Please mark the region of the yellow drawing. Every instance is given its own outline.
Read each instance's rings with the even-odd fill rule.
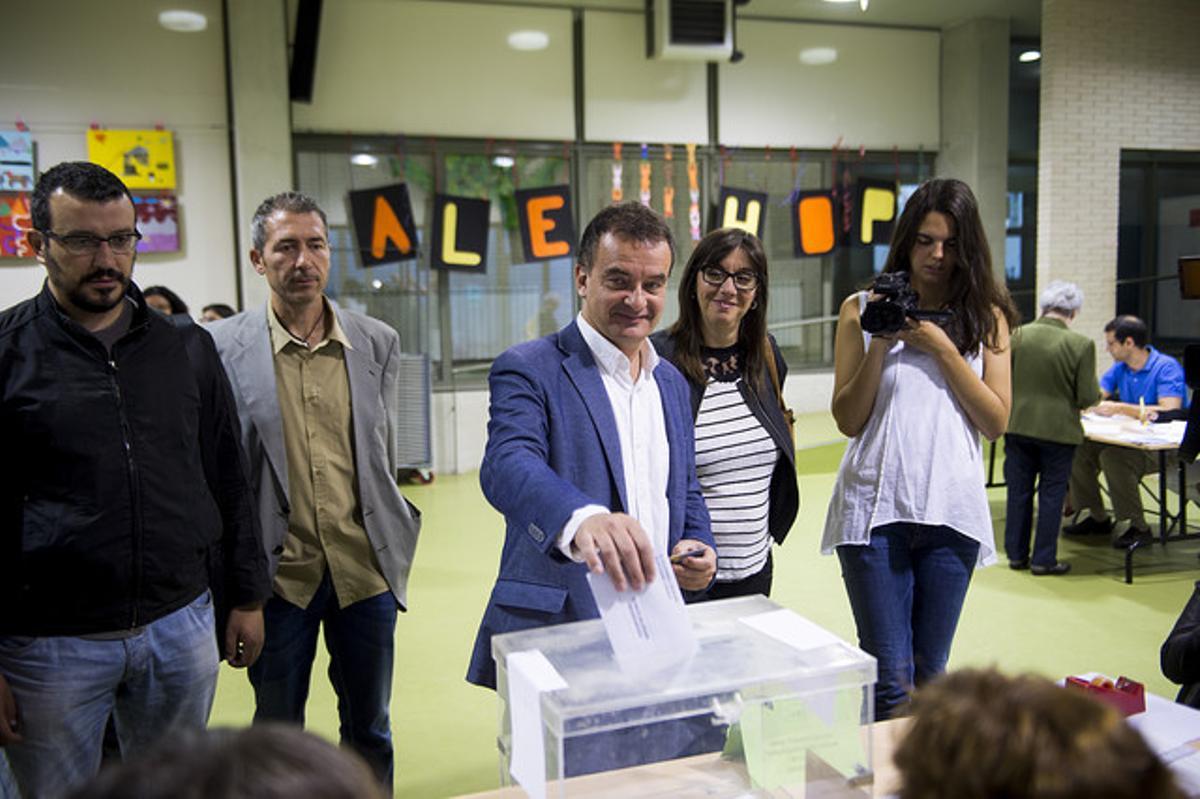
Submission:
[[[172,132],[161,130],[89,130],[87,134],[88,156],[90,161],[105,167],[115,174],[131,189],[176,189],[175,163]]]

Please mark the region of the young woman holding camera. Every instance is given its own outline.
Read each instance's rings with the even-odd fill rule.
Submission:
[[[985,489],[980,433],[993,441],[1005,431],[1011,401],[1009,331],[1018,317],[1006,290],[993,276],[989,249],[973,193],[962,181],[935,179],[923,183],[908,201],[895,229],[884,273],[906,272],[921,311],[950,311],[950,317],[937,320],[911,318],[898,332],[865,333],[860,318],[870,292],[852,294],[841,306],[835,344],[835,383],[831,409],[840,431],[851,438],[840,468],[826,519],[821,551],[838,554],[862,649],[877,657],[879,674],[875,695],[876,719],[890,718],[906,701],[911,689],[944,670],[973,567],[995,562],[993,530]]]

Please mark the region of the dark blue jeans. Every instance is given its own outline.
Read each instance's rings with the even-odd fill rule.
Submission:
[[[909,523],[895,523],[872,529],[869,545],[841,545],[836,548],[857,629],[860,647],[878,660],[878,678],[875,689],[875,719],[890,719],[907,702],[910,690],[944,671],[953,637],[978,554],[979,543],[949,528]]]
[[[329,677],[338,699],[340,741],[360,754],[390,793],[393,780],[393,750],[389,717],[397,604],[390,591],[340,608],[327,571],[310,604],[304,610],[274,595],[264,607],[265,645],[261,655],[248,672],[256,697],[255,721],[283,721],[303,725],[307,698],[319,627],[324,623],[324,638],[330,656]]]
[[[1036,479],[1038,506],[1036,533],[1033,540],[1032,565],[1053,566],[1057,561],[1057,544],[1064,502],[1071,474],[1075,446],[1006,433],[1004,474],[1007,487],[1007,502],[1005,532],[1005,549],[1009,562],[1017,562],[1030,559],[1030,542],[1032,526],[1034,488]]]

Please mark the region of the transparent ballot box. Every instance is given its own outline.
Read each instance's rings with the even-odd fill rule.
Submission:
[[[695,655],[658,671],[621,670],[599,619],[494,636],[500,709],[499,744],[502,777],[507,784],[518,783],[530,796],[575,797],[715,797],[870,796],[874,777],[870,736],[876,664],[873,657],[764,597],[754,596],[691,605],[686,608],[699,645]]]

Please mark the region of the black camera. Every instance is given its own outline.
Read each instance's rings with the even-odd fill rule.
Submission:
[[[918,309],[919,295],[911,288],[908,272],[902,271],[879,274],[869,289],[880,297],[867,303],[861,317],[862,330],[873,335],[890,335],[899,332],[906,324],[907,319],[928,320],[942,324],[953,316],[949,311],[928,311]]]

